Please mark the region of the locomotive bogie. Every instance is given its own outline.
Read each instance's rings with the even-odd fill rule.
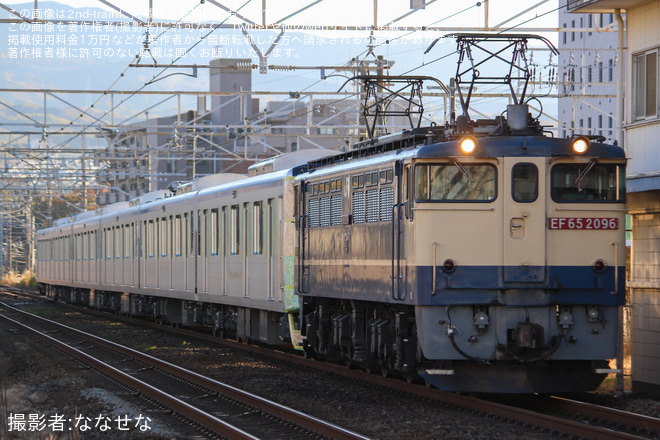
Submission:
[[[525,362],[548,355],[549,360],[595,360],[610,359],[616,357],[616,345],[609,342],[615,339],[618,330],[617,307],[583,306],[512,307],[498,306],[417,307],[416,312],[420,344],[426,357],[430,359],[465,360],[466,356],[479,362],[512,361]]]

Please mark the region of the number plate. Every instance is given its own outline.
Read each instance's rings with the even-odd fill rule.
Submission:
[[[548,220],[548,228],[552,230],[614,230],[618,229],[618,218],[576,218],[554,217],[550,217]]]

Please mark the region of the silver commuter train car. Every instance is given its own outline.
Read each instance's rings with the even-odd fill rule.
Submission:
[[[292,340],[286,313],[298,311],[298,298],[294,293],[294,259],[293,176],[301,171],[309,159],[336,153],[331,151],[309,150],[277,158],[252,166],[249,176],[227,174],[212,176],[165,191],[154,192],[129,202],[121,202],[57,221],[56,226],[37,232],[38,281],[47,295],[70,302],[79,303],[132,315],[151,315],[159,321],[176,325],[211,325],[214,333],[240,339],[275,344]]]

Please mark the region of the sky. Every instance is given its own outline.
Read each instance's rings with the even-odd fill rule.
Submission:
[[[446,82],[456,71],[455,43],[443,40],[428,53],[424,53],[433,40],[444,35],[450,30],[424,31],[422,27],[452,27],[473,28],[485,25],[487,15],[489,25],[505,27],[523,25],[512,30],[533,33],[540,29],[556,28],[558,0],[543,0],[528,2],[509,0],[464,1],[428,0],[426,8],[409,15],[411,0],[215,0],[251,23],[262,24],[264,4],[266,6],[265,23],[284,23],[287,27],[277,45],[272,45],[282,29],[264,31],[251,29],[249,33],[262,54],[273,48],[267,60],[268,64],[299,67],[323,65],[335,66],[344,64],[354,57],[369,57],[367,50],[372,35],[370,27],[376,22],[380,28],[373,32],[373,54],[396,62],[390,74],[424,75],[436,77]],[[230,32],[201,30],[196,35],[210,35],[196,46],[194,37],[190,40],[185,32],[162,32],[155,29],[150,36],[159,38],[141,60],[143,64],[156,60],[160,63],[190,63],[203,64],[216,57],[243,58],[249,55],[250,45],[243,39],[240,31]],[[193,23],[210,22],[240,25],[243,21],[210,1],[172,0],[152,0],[155,20],[179,20]],[[340,75],[321,82],[319,70],[299,70],[253,75],[253,90],[337,90],[346,79]],[[148,16],[149,0],[110,0],[113,5],[145,20]],[[130,69],[118,85],[128,88],[138,88],[158,72],[145,69]],[[117,37],[128,39],[113,31],[103,47],[103,61],[116,61],[123,68],[130,58],[120,58],[117,51],[110,52]],[[155,83],[149,88],[208,87],[208,81],[195,81],[180,76],[171,78],[176,84],[164,82]],[[78,8],[98,8],[108,11],[113,10],[99,0],[66,0],[59,3]],[[131,38],[132,47],[136,50],[143,48],[144,28],[136,28]],[[94,74],[87,76],[86,85],[93,89],[104,89],[112,79],[95,80]],[[324,26],[357,26],[360,30],[348,32],[331,32],[322,30]],[[29,14],[34,4],[21,2],[17,10]],[[540,51],[534,59],[541,64],[548,62],[548,57]],[[179,51],[195,46],[194,51],[179,59]],[[556,33],[547,33],[547,38],[556,42]],[[0,10],[3,17],[11,17],[10,13]],[[258,58],[252,53],[253,62],[258,63]],[[374,5],[379,13],[374,18]],[[36,4],[45,8],[45,1]]]

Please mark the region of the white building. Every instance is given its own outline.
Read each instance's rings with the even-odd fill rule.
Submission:
[[[632,321],[632,370],[633,390],[660,391],[660,152],[657,145],[660,139],[660,88],[658,72],[658,53],[660,49],[660,0],[583,0],[570,2],[569,11],[597,13],[615,13],[625,11],[627,24],[625,44],[626,49],[626,97],[624,125],[626,132],[625,147],[629,158],[627,182],[628,206],[632,219],[631,271],[629,285],[632,295],[633,314]]]
[[[572,0],[559,0],[561,7],[559,11],[559,27],[568,31],[560,32],[558,40],[559,58],[558,66],[559,94],[558,111],[559,127],[558,136],[569,137],[575,134],[598,135],[605,137],[607,143],[615,143],[616,95],[616,84],[618,72],[617,45],[617,25],[613,13],[587,13],[583,14],[569,13],[566,6]]]

